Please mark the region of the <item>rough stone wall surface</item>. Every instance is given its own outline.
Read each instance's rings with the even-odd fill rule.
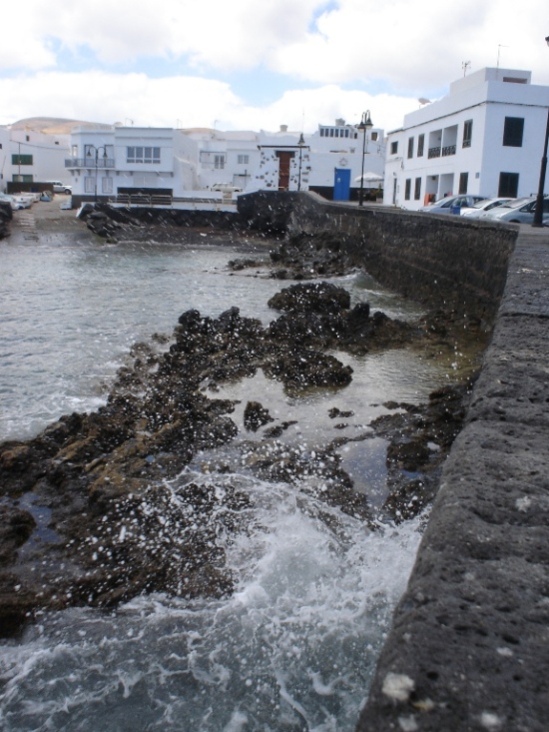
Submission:
[[[426,732],[487,730],[517,732],[545,732],[549,727],[549,417],[548,327],[549,323],[549,230],[522,231],[509,265],[509,275],[491,343],[486,353],[482,371],[474,391],[466,425],[453,445],[407,589],[394,616],[393,626],[381,655],[372,687],[357,728],[359,732],[416,730]]]
[[[469,220],[460,217],[408,212],[381,206],[355,206],[328,202],[311,193],[280,193],[263,192],[239,198],[239,212],[255,226],[275,225],[278,230],[285,228],[289,235],[332,233],[356,260],[357,266],[362,266],[379,282],[409,298],[447,311],[451,310],[492,323],[505,285],[508,263],[517,235],[517,225],[504,226]]]

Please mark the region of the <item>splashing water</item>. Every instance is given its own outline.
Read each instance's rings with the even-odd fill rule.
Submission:
[[[35,730],[199,730],[203,732],[258,730],[305,730],[327,732],[353,730],[393,609],[405,586],[417,548],[419,519],[398,527],[384,526],[370,533],[361,522],[290,487],[231,475],[215,477],[221,491],[225,482],[247,493],[251,501],[245,529],[224,537],[228,563],[238,582],[233,596],[215,601],[176,601],[159,595],[133,600],[111,615],[84,608],[44,616],[22,643],[5,646],[0,668],[5,685],[1,698],[0,721],[4,732]],[[180,481],[211,481],[211,477],[186,473]],[[169,486],[177,498],[178,481]]]

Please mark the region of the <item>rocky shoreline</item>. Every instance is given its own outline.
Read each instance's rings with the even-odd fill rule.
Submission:
[[[379,436],[387,440],[388,497],[382,510],[386,518],[398,522],[416,515],[434,498],[443,461],[461,426],[472,384],[468,381],[434,392],[427,405],[387,404],[388,414],[374,421],[361,436],[339,438],[309,454],[279,439],[293,423],[271,415],[256,395],[249,395],[240,424],[234,420],[235,402],[215,397],[219,387],[262,371],[267,378],[281,382],[286,390],[341,389],[352,380],[352,370],[330,352],[361,354],[397,347],[428,348],[445,340],[451,349],[454,337],[451,322],[440,315],[415,324],[394,320],[362,303],[351,308],[349,292],[330,283],[302,282],[283,289],[268,304],[281,314],[266,327],[231,307],[214,320],[192,310],[182,314],[170,337],[136,344],[112,387],[105,405],[93,413],[66,415],[29,441],[10,441],[0,445],[0,626],[5,637],[16,634],[41,611],[82,605],[112,607],[139,594],[158,591],[181,597],[217,597],[232,591],[232,577],[226,567],[218,533],[232,531],[246,521],[249,496],[235,483],[218,490],[215,474],[230,474],[233,466],[226,456],[210,462],[208,481],[175,480],[199,453],[231,444],[237,464],[261,480],[281,481],[313,493],[325,507],[334,506],[362,520],[375,532],[378,518],[342,467],[338,449],[343,443]],[[273,278],[304,280],[348,271],[343,256],[329,247],[310,242],[276,242],[269,259]],[[265,265],[264,259],[234,260],[232,269]],[[348,416],[334,407],[329,415],[343,424]]]

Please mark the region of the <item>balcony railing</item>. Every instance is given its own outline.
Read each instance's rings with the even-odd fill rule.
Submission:
[[[100,155],[96,160],[95,156],[87,156],[82,158],[71,158],[65,159],[65,168],[94,169],[115,169],[115,160],[112,158],[106,158]]]
[[[456,153],[456,145],[450,145],[442,148],[442,156],[448,156],[455,155]]]
[[[456,153],[456,145],[448,145],[450,146],[439,147],[435,147],[429,148],[428,153],[428,158],[438,158],[436,157],[455,155]]]

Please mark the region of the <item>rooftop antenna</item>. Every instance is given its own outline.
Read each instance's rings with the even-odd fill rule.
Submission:
[[[498,44],[497,61],[497,67],[496,67],[499,71],[500,61],[501,48],[508,48],[508,46],[500,44]]]
[[[462,63],[462,67],[464,78],[467,72],[467,71],[471,65],[471,61],[463,61]]]

